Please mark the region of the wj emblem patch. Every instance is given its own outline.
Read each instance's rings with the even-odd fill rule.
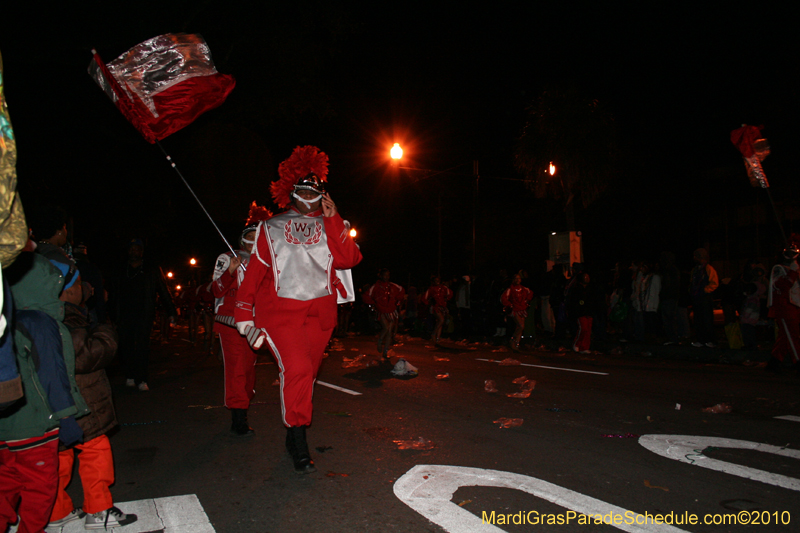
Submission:
[[[322,231],[322,225],[317,220],[313,224],[306,222],[295,222],[288,220],[284,227],[284,234],[287,243],[298,245],[312,245],[320,242]]]

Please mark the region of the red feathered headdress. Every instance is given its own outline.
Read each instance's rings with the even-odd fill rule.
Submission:
[[[328,156],[316,147],[310,146],[295,147],[290,157],[280,164],[278,170],[280,179],[271,184],[270,189],[273,199],[278,206],[282,208],[288,206],[291,201],[291,194],[296,183],[310,173],[316,174],[323,182],[327,182],[328,166]]]
[[[246,226],[249,226],[267,220],[273,216],[273,214],[270,210],[263,206],[259,206],[254,200],[250,207],[248,218],[246,222]]]

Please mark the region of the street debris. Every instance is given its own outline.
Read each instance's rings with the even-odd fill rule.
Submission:
[[[421,436],[418,440],[394,440],[393,442],[397,445],[399,450],[406,450],[410,449],[417,450],[429,450],[434,448],[435,446],[432,442],[428,440]]]
[[[559,352],[565,352],[567,351],[566,347],[562,346],[558,346],[560,347],[556,350]]]
[[[676,403],[675,410],[679,410],[681,409],[681,405],[680,403]]]
[[[338,473],[332,471],[328,471],[326,474],[327,477],[335,477],[339,476],[344,477],[348,477],[349,475],[350,474]]]
[[[645,479],[644,482],[644,486],[650,488],[655,488],[660,489],[664,491],[669,492],[669,489],[665,487],[653,485],[650,484],[649,480]]]
[[[528,380],[527,376],[524,375],[512,380],[513,385],[514,384],[522,384]]]
[[[413,377],[418,375],[418,369],[406,361],[405,359],[401,358],[394,366],[391,372],[393,376],[400,377]]]
[[[450,378],[450,374],[449,373],[445,373],[443,374],[439,374],[435,376],[435,379],[440,380],[447,380]]]
[[[531,391],[519,391],[521,392],[511,393],[507,393],[506,396],[512,398],[518,398],[522,399],[530,397]]]
[[[725,403],[720,403],[710,407],[702,409],[702,412],[707,413],[717,414],[728,413],[732,412],[732,408],[729,404]]]
[[[498,419],[493,422],[494,423],[500,424],[500,429],[518,427],[523,424],[524,419],[520,418],[507,418],[503,417]]]
[[[331,446],[319,446],[315,449],[320,453],[324,453],[325,451],[333,449],[333,447]]]
[[[503,346],[501,346],[496,349],[492,350],[493,353],[506,352],[508,352],[509,351],[507,347]]]
[[[493,380],[486,380],[485,382],[485,386],[484,390],[489,393],[495,393],[499,391],[496,387],[496,382]]]
[[[553,412],[571,412],[580,413],[581,411],[576,409],[556,408],[546,408],[546,410]]]
[[[390,357],[395,357],[397,356],[396,352],[392,349],[389,349],[387,352],[387,356]]]
[[[440,357],[434,356],[434,361],[439,362],[449,362],[450,360],[449,358],[445,357]]]
[[[641,436],[637,434],[628,433],[624,433],[626,434],[605,434],[601,435],[601,437],[610,438],[638,438]]]
[[[510,366],[519,365],[522,363],[521,362],[515,359],[511,358],[506,358],[506,359],[499,361],[499,365],[504,366]]]
[[[462,507],[472,502],[472,500],[465,500],[459,503],[458,502],[458,506]]]
[[[342,368],[352,368],[361,366],[363,363],[363,359],[367,356],[364,354],[360,354],[354,358],[343,357],[343,361]]]

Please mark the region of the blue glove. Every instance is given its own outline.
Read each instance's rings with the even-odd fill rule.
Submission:
[[[60,423],[59,440],[67,447],[83,442],[84,438],[83,432],[73,416],[70,416],[65,418],[61,419]]]

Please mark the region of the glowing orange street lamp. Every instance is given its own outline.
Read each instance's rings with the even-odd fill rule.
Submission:
[[[555,165],[551,162],[550,161],[549,168],[549,174],[552,176],[554,176],[556,169]]]
[[[172,279],[174,277],[174,273],[170,271],[166,274],[168,278]]]
[[[195,266],[197,264],[197,260],[195,258],[191,258],[189,261],[189,264],[193,266]]]
[[[399,143],[394,143],[393,147],[390,150],[390,155],[392,159],[396,161],[402,158],[403,154],[403,150],[400,146]]]

